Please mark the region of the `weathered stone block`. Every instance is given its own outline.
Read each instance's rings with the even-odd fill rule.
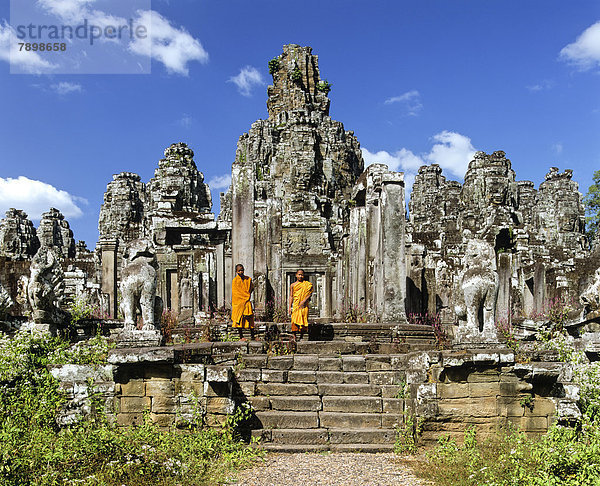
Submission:
[[[174,424],[175,419],[175,415],[168,413],[151,413],[150,418],[154,424],[160,427],[169,427]]]
[[[137,413],[141,414],[146,410],[150,410],[151,405],[151,401],[150,397],[121,397],[120,401],[120,405],[119,409],[121,413]]]
[[[319,418],[321,427],[332,428],[358,428],[381,427],[382,421],[382,414],[376,413],[372,414],[366,413],[345,413],[320,411],[319,414]]]
[[[530,383],[522,381],[509,382],[505,382],[501,381],[499,384],[499,391],[501,396],[511,397],[512,396],[517,396],[521,393],[530,391],[534,386]]]
[[[205,377],[205,366],[201,364],[194,364],[190,365],[184,364],[179,365],[180,373],[180,377],[179,377],[181,381],[204,381]]]
[[[319,411],[322,407],[321,399],[317,396],[296,396],[292,397],[279,396],[270,398],[271,409],[276,410],[301,411]]]
[[[524,415],[524,407],[520,403],[518,397],[498,397],[497,402],[497,412],[498,416],[505,417],[520,417]]]
[[[366,371],[385,371],[392,370],[391,360],[391,356],[370,356],[366,355]]]
[[[386,443],[393,444],[397,432],[391,428],[384,429],[374,428],[365,429],[349,428],[333,428],[329,430],[329,439],[331,444],[384,444]]]
[[[262,369],[262,381],[267,382],[277,382],[282,383],[287,381],[288,377],[288,371],[278,370],[266,369]]]
[[[553,400],[541,397],[535,397],[531,403],[532,407],[524,406],[524,417],[535,416],[551,416],[555,414],[556,410],[555,404]]]
[[[466,398],[439,400],[438,405],[439,414],[443,416],[462,417],[491,417],[496,415],[497,411],[496,397],[492,398]]]
[[[117,424],[120,426],[136,426],[143,425],[144,421],[144,414],[140,412],[141,413],[118,413],[116,417]]]
[[[400,385],[405,379],[404,373],[396,371],[377,371],[375,372],[369,372],[368,374],[370,383],[378,385]]]
[[[282,444],[326,444],[328,441],[328,430],[321,428],[319,429],[308,429],[304,430],[288,429],[274,429],[271,433],[271,441],[277,444],[281,443]]]
[[[438,383],[437,388],[438,394],[441,399],[465,398],[469,396],[469,385],[467,384],[456,383],[442,384]]]
[[[469,383],[469,395],[472,397],[495,397],[501,395],[500,390],[500,384],[495,382],[490,383]]]
[[[290,428],[293,429],[318,428],[319,424],[318,412],[299,412],[292,414],[288,412],[272,411],[260,411],[256,412],[256,416],[263,428],[284,429]]]
[[[381,396],[381,387],[365,384],[319,384],[318,389],[319,395],[326,396]]]
[[[177,402],[175,398],[171,397],[160,396],[156,396],[152,398],[152,406],[151,411],[155,413],[175,413],[177,406]]]
[[[385,413],[381,416],[382,424],[382,428],[395,428],[402,425],[404,422],[404,414]]]
[[[364,356],[342,356],[342,368],[344,372],[359,372],[366,371],[366,362]]]
[[[262,411],[270,409],[270,397],[260,397],[252,396],[247,398],[248,402],[254,410],[258,411]]]
[[[398,414],[402,414],[404,410],[404,399],[387,398],[389,399],[383,399],[382,404],[383,402],[383,412],[385,413]]]
[[[216,355],[227,354],[247,354],[248,348],[248,342],[213,342],[212,345],[212,354]]]
[[[349,384],[369,384],[369,374],[366,372],[344,372],[344,383]]]
[[[482,372],[473,372],[468,375],[467,380],[470,383],[483,383],[496,382],[500,381],[500,375],[497,371],[493,370],[487,370]]]
[[[174,393],[174,385],[172,380],[150,380],[145,383],[145,394],[148,396],[154,396],[161,395],[172,396]]]
[[[323,396],[323,410],[327,412],[331,412],[335,411],[353,413],[378,413],[382,412],[382,402],[381,398],[375,397],[327,397]]]
[[[318,355],[295,355],[294,360],[293,369],[296,371],[315,371],[319,369],[319,363],[320,361]]]
[[[234,373],[238,381],[261,381],[261,370],[257,368],[246,368],[238,370]]]
[[[290,370],[293,366],[294,360],[294,356],[273,356],[268,358],[267,366],[271,369],[282,370]]]
[[[251,355],[253,356],[244,356],[243,361],[247,369],[248,368],[262,368],[266,367],[267,363],[267,355],[255,355],[257,356]]]
[[[235,403],[233,399],[225,397],[209,397],[207,400],[206,409],[207,413],[212,414],[232,414],[235,409]]]
[[[256,383],[254,382],[241,382],[237,384],[237,388],[234,392],[239,395],[240,393],[242,396],[249,397],[255,395]]]
[[[124,396],[144,396],[145,392],[145,385],[144,380],[141,379],[137,380],[131,380],[126,383],[120,383],[121,393]]]
[[[317,371],[316,374],[316,379],[318,384],[325,383],[344,383],[344,372],[324,371]]]
[[[232,372],[231,367],[227,366],[218,366],[208,365],[205,367],[206,375],[206,381],[213,383],[218,382],[224,383],[230,381]]]
[[[288,396],[305,395],[317,395],[318,393],[317,386],[313,384],[267,383],[257,383],[256,388],[256,395],[284,395]]]
[[[340,357],[319,357],[319,371],[341,371],[342,367],[342,361]]]
[[[197,381],[189,382],[178,381],[174,383],[174,393],[177,395],[194,395],[198,397],[204,396],[204,382]]]
[[[287,378],[290,383],[295,383],[293,382],[302,383],[316,383],[316,371],[294,371],[292,370],[288,372],[288,376]]]

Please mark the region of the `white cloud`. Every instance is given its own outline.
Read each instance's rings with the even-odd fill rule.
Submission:
[[[182,127],[186,129],[190,128],[193,122],[193,118],[190,114],[184,113],[180,119],[178,120],[178,124]]]
[[[82,87],[80,84],[67,82],[58,82],[60,83],[50,85],[50,89],[60,95],[66,95],[70,93],[78,92],[82,92]]]
[[[31,74],[39,74],[55,67],[53,64],[43,59],[37,52],[29,51],[20,51],[19,41],[13,28],[4,21],[0,25],[0,60],[11,63],[12,66],[17,67]]]
[[[562,153],[564,148],[562,143],[560,142],[559,142],[552,145],[552,150],[558,155]]]
[[[529,91],[536,92],[547,90],[551,89],[554,85],[553,81],[547,80],[543,80],[542,82],[532,85],[526,87]]]
[[[210,179],[207,184],[209,185],[210,189],[214,190],[221,189],[228,189],[231,184],[231,174],[224,174],[226,175],[216,176]]]
[[[137,38],[129,45],[129,49],[135,53],[153,58],[163,63],[169,73],[189,75],[188,62],[195,61],[202,63],[208,62],[209,56],[199,41],[193,37],[183,28],[176,28],[164,17],[157,12],[151,11],[140,11],[136,23],[142,25],[149,26],[149,34],[145,39]]]
[[[395,171],[401,170],[406,171],[412,171],[416,170],[421,166],[427,163],[420,157],[416,155],[410,150],[403,148],[392,154],[385,151],[379,151],[375,153],[371,153],[367,148],[361,148],[366,167],[367,166],[378,163],[387,165],[390,170]]]
[[[437,142],[432,148],[430,152],[425,158],[429,163],[436,163],[443,169],[447,170],[457,176],[463,178],[466,172],[469,164],[475,154],[476,150],[471,143],[470,138],[455,132],[445,131],[437,134],[432,137],[433,141]]]
[[[208,62],[209,56],[200,42],[191,35],[184,27],[177,28],[173,26],[169,20],[154,10],[139,10],[133,23],[147,28],[148,34],[145,38],[136,37],[128,46],[129,51],[139,55],[154,59],[162,63],[170,74],[189,75],[188,63],[194,61],[202,63]],[[125,25],[130,20],[114,16],[100,10],[90,9],[96,0],[38,0],[41,6],[51,13],[61,18],[64,22],[75,23],[87,19],[90,23],[104,28],[108,26]],[[106,42],[119,42],[115,39],[108,39],[103,36],[99,41]]]
[[[408,149],[403,148],[393,153],[385,151],[371,152],[365,148],[361,148],[366,167],[372,164],[378,163],[387,165],[390,170],[397,171],[403,171],[405,174],[404,178],[407,196],[411,190],[418,168],[424,165],[435,163],[445,170],[460,178],[464,177],[469,163],[473,158],[476,151],[469,138],[456,132],[444,131],[433,136],[431,141],[436,142],[428,153],[417,155]]]
[[[250,96],[253,88],[259,86],[264,85],[265,83],[260,72],[254,67],[250,66],[246,66],[241,69],[239,74],[228,79],[228,82],[233,82],[237,86],[239,93],[246,97]]]
[[[600,65],[600,20],[589,27],[577,38],[575,42],[564,47],[560,52],[560,58],[576,66],[582,70],[587,70]]]
[[[36,180],[29,179],[20,175],[17,179],[9,178],[0,178],[0,214],[11,208],[22,209],[34,220],[40,220],[42,212],[47,212],[51,206],[60,210],[66,218],[76,218],[80,217],[84,214],[75,202],[87,204],[87,200],[70,194],[64,190],[60,190],[49,184]]]
[[[417,116],[423,107],[421,100],[420,93],[416,90],[413,90],[406,92],[401,95],[392,97],[385,100],[384,104],[393,104],[397,103],[402,105],[408,115],[413,116]]]

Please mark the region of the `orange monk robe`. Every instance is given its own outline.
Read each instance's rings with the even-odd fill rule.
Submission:
[[[252,278],[245,276],[244,280],[237,274],[232,283],[232,313],[231,318],[233,322],[232,327],[254,328],[254,319],[252,306],[249,300],[250,299],[251,291],[250,293]]]
[[[304,307],[300,308],[300,303],[312,295],[313,289],[313,284],[306,280],[301,282],[296,282],[293,288],[293,297],[292,314],[291,318],[292,322],[292,331],[297,331],[301,328],[304,328],[308,326],[308,301]]]

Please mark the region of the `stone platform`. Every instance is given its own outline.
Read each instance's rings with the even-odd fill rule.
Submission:
[[[263,448],[276,451],[387,451],[393,449],[398,430],[418,425],[420,444],[433,444],[442,435],[450,435],[460,439],[466,427],[473,424],[482,436],[510,423],[530,434],[543,434],[559,415],[562,420],[576,420],[579,412],[576,406],[577,391],[569,365],[555,361],[551,354],[535,355],[536,362],[519,363],[509,349],[461,350],[457,351],[424,349],[422,344],[333,341],[299,341],[295,353],[277,355],[264,343],[255,341],[202,343],[156,347],[116,349],[110,352],[109,363],[101,376],[90,367],[68,365],[53,372],[62,382],[60,386],[70,394],[71,403],[83,404],[81,395],[91,377],[93,388],[103,396],[107,410],[122,425],[141,424],[146,410],[159,426],[184,426],[196,417],[209,427],[218,426],[239,406],[251,406],[252,414],[241,430],[248,437],[259,437]],[[74,407],[67,403],[64,411],[72,416]]]

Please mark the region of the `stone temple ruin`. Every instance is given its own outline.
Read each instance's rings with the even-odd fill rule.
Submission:
[[[543,316],[550,301],[572,302],[569,323],[576,345],[595,360],[600,350],[596,320],[600,314],[600,254],[590,249],[584,233],[584,205],[571,171],[551,168],[537,190],[531,181],[518,181],[505,152],[476,153],[462,183],[446,179],[436,164],[419,168],[406,210],[404,175],[378,163],[365,168],[357,136],[329,116],[329,84],[321,79],[317,58],[309,47],[289,45],[269,63],[274,85],[268,87],[268,119],[256,121],[238,140],[230,189],[221,195],[220,214],[214,218],[210,191],[188,145],[177,142],[166,149],[152,179],[145,184],[136,173],[120,172],[108,184],[99,216],[99,241],[94,253],[76,241],[61,213],[54,208],[44,214],[37,230],[24,212],[12,208],[0,223],[0,310],[11,327],[24,325],[26,313],[36,324],[60,326],[67,303],[80,297],[100,307],[114,328],[129,329],[126,346],[113,352],[109,376],[91,378],[108,383],[107,406],[122,424],[138,423],[146,406],[160,425],[172,425],[190,405],[188,389],[199,391],[210,425],[246,400],[256,409],[253,433],[274,446],[342,450],[350,444],[383,449],[389,434],[408,412],[426,419],[426,440],[472,423],[483,428],[509,419],[531,433],[543,432],[557,416],[576,418],[576,392],[566,365],[546,355],[533,353],[536,363],[520,364],[497,329],[499,321],[511,327],[519,338],[530,339],[545,324]],[[296,269],[303,268],[315,289],[310,305],[311,341],[298,343],[295,356],[266,355],[266,343],[191,343],[186,347],[136,348],[136,326],[153,333],[163,307],[176,313],[181,328],[209,326],[214,311],[229,305],[235,263],[242,263],[255,283],[255,314],[268,321],[275,307],[285,307]],[[436,351],[431,320],[449,335],[451,351]],[[540,405],[534,414],[517,405],[523,393],[532,394]],[[79,378],[63,378],[76,390]],[[246,368],[234,370],[241,354]],[[94,373],[83,370],[83,383]],[[578,338],[582,329],[588,330],[585,340]]]

